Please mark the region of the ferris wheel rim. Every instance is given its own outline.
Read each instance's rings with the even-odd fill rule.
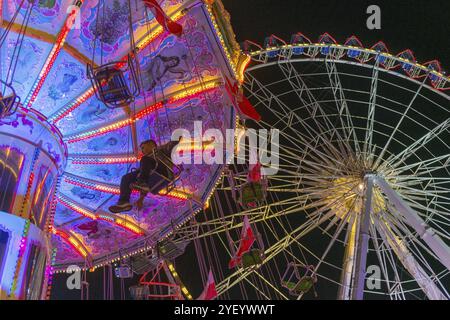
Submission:
[[[263,63],[258,64],[247,68],[244,74],[250,73],[256,70],[275,66],[279,64],[288,63],[297,63],[320,62],[324,62],[331,61],[337,63],[371,69],[375,68],[387,74],[393,75],[398,77],[404,80],[407,80],[420,86],[422,83],[419,79],[415,79],[408,76],[402,73],[392,69],[387,69],[380,66],[376,67],[376,66],[370,64],[351,61],[339,59],[315,58],[307,58],[303,59],[297,58],[299,59],[291,59],[271,61]],[[438,89],[432,86],[427,83],[423,84],[423,86],[431,91],[448,100],[450,100],[450,94],[446,94],[446,92]]]

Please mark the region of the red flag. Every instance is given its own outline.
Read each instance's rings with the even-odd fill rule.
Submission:
[[[250,165],[250,169],[248,175],[248,182],[260,182],[262,177],[261,174],[261,163],[257,163],[253,165]]]
[[[240,91],[238,86],[236,82],[232,84],[228,77],[225,77],[226,81],[225,87],[230,98],[237,106],[240,112],[245,116],[256,121],[261,121],[261,116],[256,110],[248,99],[244,96],[243,92]]]
[[[164,29],[165,30],[179,37],[182,34],[183,30],[181,25],[171,20],[166,14],[156,0],[143,0],[146,6],[151,10],[157,21]]]
[[[212,300],[216,298],[218,296],[215,285],[215,281],[211,270],[209,271],[208,280],[206,286],[203,291],[201,295],[196,299],[198,300]]]
[[[241,261],[243,254],[249,251],[256,239],[256,238],[251,227],[247,216],[244,217],[242,232],[241,230],[241,235],[240,244],[237,252],[235,256],[231,259],[229,263],[229,267],[230,269],[235,268],[237,264]]]

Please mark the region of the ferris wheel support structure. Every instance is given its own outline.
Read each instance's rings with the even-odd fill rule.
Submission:
[[[374,218],[377,231],[381,236],[384,242],[386,242],[398,257],[405,268],[416,280],[424,292],[430,300],[447,300],[446,296],[438,287],[434,282],[434,280],[429,276],[421,265],[416,260],[406,244],[403,240],[399,240],[393,231],[388,229],[389,228],[385,221],[381,221],[375,216]]]
[[[439,259],[442,264],[450,271],[450,249],[446,244],[426,222],[396,193],[384,179],[380,177],[376,177],[374,181],[383,191],[394,206],[407,222],[429,246]]]
[[[363,300],[364,288],[366,276],[366,265],[369,242],[370,235],[369,233],[369,229],[371,221],[372,201],[373,187],[373,176],[368,174],[365,178],[365,193],[363,201],[364,205],[362,208],[361,216],[359,217],[360,223],[358,239],[358,245],[355,260],[355,277],[354,288],[352,294],[352,299],[357,300]]]

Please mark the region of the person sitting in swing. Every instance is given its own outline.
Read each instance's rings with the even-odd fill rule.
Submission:
[[[113,213],[118,213],[132,210],[133,206],[130,202],[130,198],[133,188],[141,193],[141,197],[138,203],[143,201],[143,197],[149,192],[153,194],[157,194],[169,185],[173,178],[171,155],[172,149],[180,143],[181,138],[177,141],[172,141],[158,147],[154,140],[147,140],[141,143],[140,147],[144,156],[140,159],[140,168],[122,176],[120,187],[120,196],[117,204],[108,209]]]

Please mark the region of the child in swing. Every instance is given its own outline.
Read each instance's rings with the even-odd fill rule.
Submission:
[[[159,147],[154,140],[146,140],[140,144],[143,155],[140,161],[140,168],[124,175],[121,180],[120,189],[120,196],[117,204],[108,209],[113,213],[118,213],[132,210],[133,206],[130,202],[130,197],[133,189],[137,190],[142,194],[137,203],[138,207],[142,207],[143,197],[149,192],[155,194],[167,187],[173,177],[173,171],[169,168],[173,165],[170,160],[172,149],[181,142],[181,138],[177,141],[171,141]]]

